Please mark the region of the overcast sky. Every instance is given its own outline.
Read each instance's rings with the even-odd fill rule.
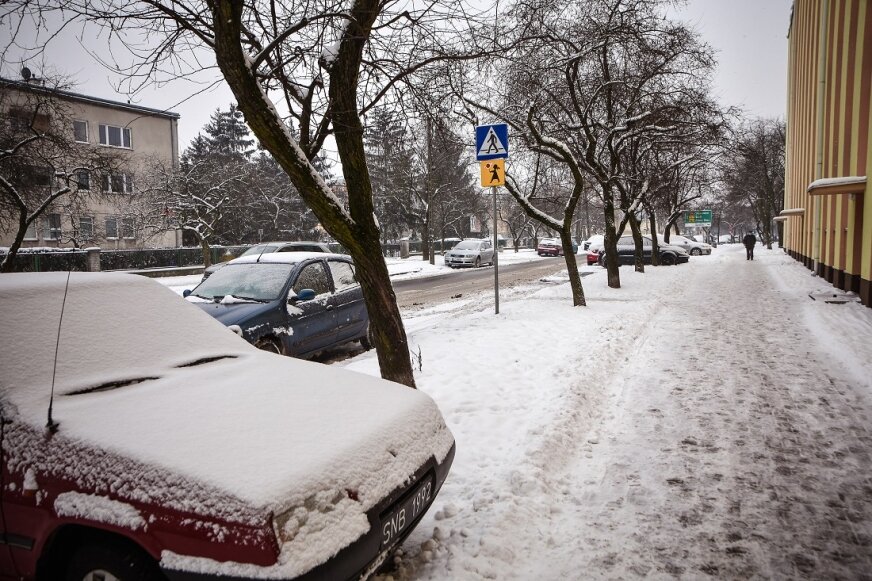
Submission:
[[[783,117],[786,113],[787,36],[792,0],[689,0],[688,5],[675,12],[676,16],[690,23],[717,52],[720,64],[714,81],[715,93],[723,104],[741,106],[749,115]],[[177,82],[172,85],[143,91],[133,99],[134,103],[152,108],[172,110],[180,114],[179,129],[181,145],[183,150],[208,121],[210,114],[218,108],[226,109],[233,96],[223,84],[192,97],[190,96],[204,87],[187,82]],[[48,48],[44,61],[75,81],[75,91],[99,97],[126,102],[129,96],[117,92],[114,86],[119,80],[94,61],[72,34],[67,34]],[[2,77],[19,78],[18,67],[3,65]],[[27,64],[39,75],[42,62],[35,60]],[[0,27],[0,36],[9,34],[8,23]],[[91,40],[88,45],[93,49],[100,46],[97,41]]]

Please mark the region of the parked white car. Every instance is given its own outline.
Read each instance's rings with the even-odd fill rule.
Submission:
[[[697,241],[681,235],[672,234],[670,236],[669,245],[678,246],[682,248],[691,255],[710,255],[712,251],[712,246],[706,243]]]
[[[444,259],[444,264],[452,268],[463,266],[479,267],[483,264],[493,264],[493,260],[494,252],[491,240],[470,239],[461,241],[445,254]]]

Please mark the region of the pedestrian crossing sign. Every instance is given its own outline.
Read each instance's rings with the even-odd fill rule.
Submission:
[[[493,159],[480,162],[481,187],[505,186],[505,159]]]
[[[492,125],[484,125],[476,127],[476,156],[478,161],[484,161],[493,159],[508,158],[508,129],[507,124],[494,124]]]

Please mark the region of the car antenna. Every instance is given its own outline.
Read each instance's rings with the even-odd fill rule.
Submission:
[[[59,424],[53,420],[52,414],[53,408],[53,398],[56,374],[60,337],[63,317],[65,310],[65,302],[67,297],[71,272],[69,270],[65,287],[61,313],[59,321],[53,368],[52,380],[46,427],[51,435],[57,432]]]
[[[262,256],[264,254],[267,247],[267,245],[264,245],[261,250],[256,261],[258,263],[259,263]]]

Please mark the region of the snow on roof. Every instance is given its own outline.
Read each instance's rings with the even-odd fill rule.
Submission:
[[[288,252],[276,252],[260,254],[253,254],[236,258],[229,262],[236,264],[239,263],[254,263],[258,262],[267,263],[288,263],[293,264],[314,258],[324,258],[338,256],[334,254],[320,252],[298,251],[290,251]]]
[[[806,191],[811,192],[826,188],[839,188],[843,186],[848,187],[851,192],[858,192],[863,190],[867,181],[867,176],[842,176],[844,177],[824,178],[813,181],[808,187]],[[843,193],[851,193],[847,191]]]
[[[824,187],[833,185],[852,184],[857,184],[864,183],[868,180],[866,176],[844,176],[842,177],[817,179],[810,184],[809,189],[816,187]]]

